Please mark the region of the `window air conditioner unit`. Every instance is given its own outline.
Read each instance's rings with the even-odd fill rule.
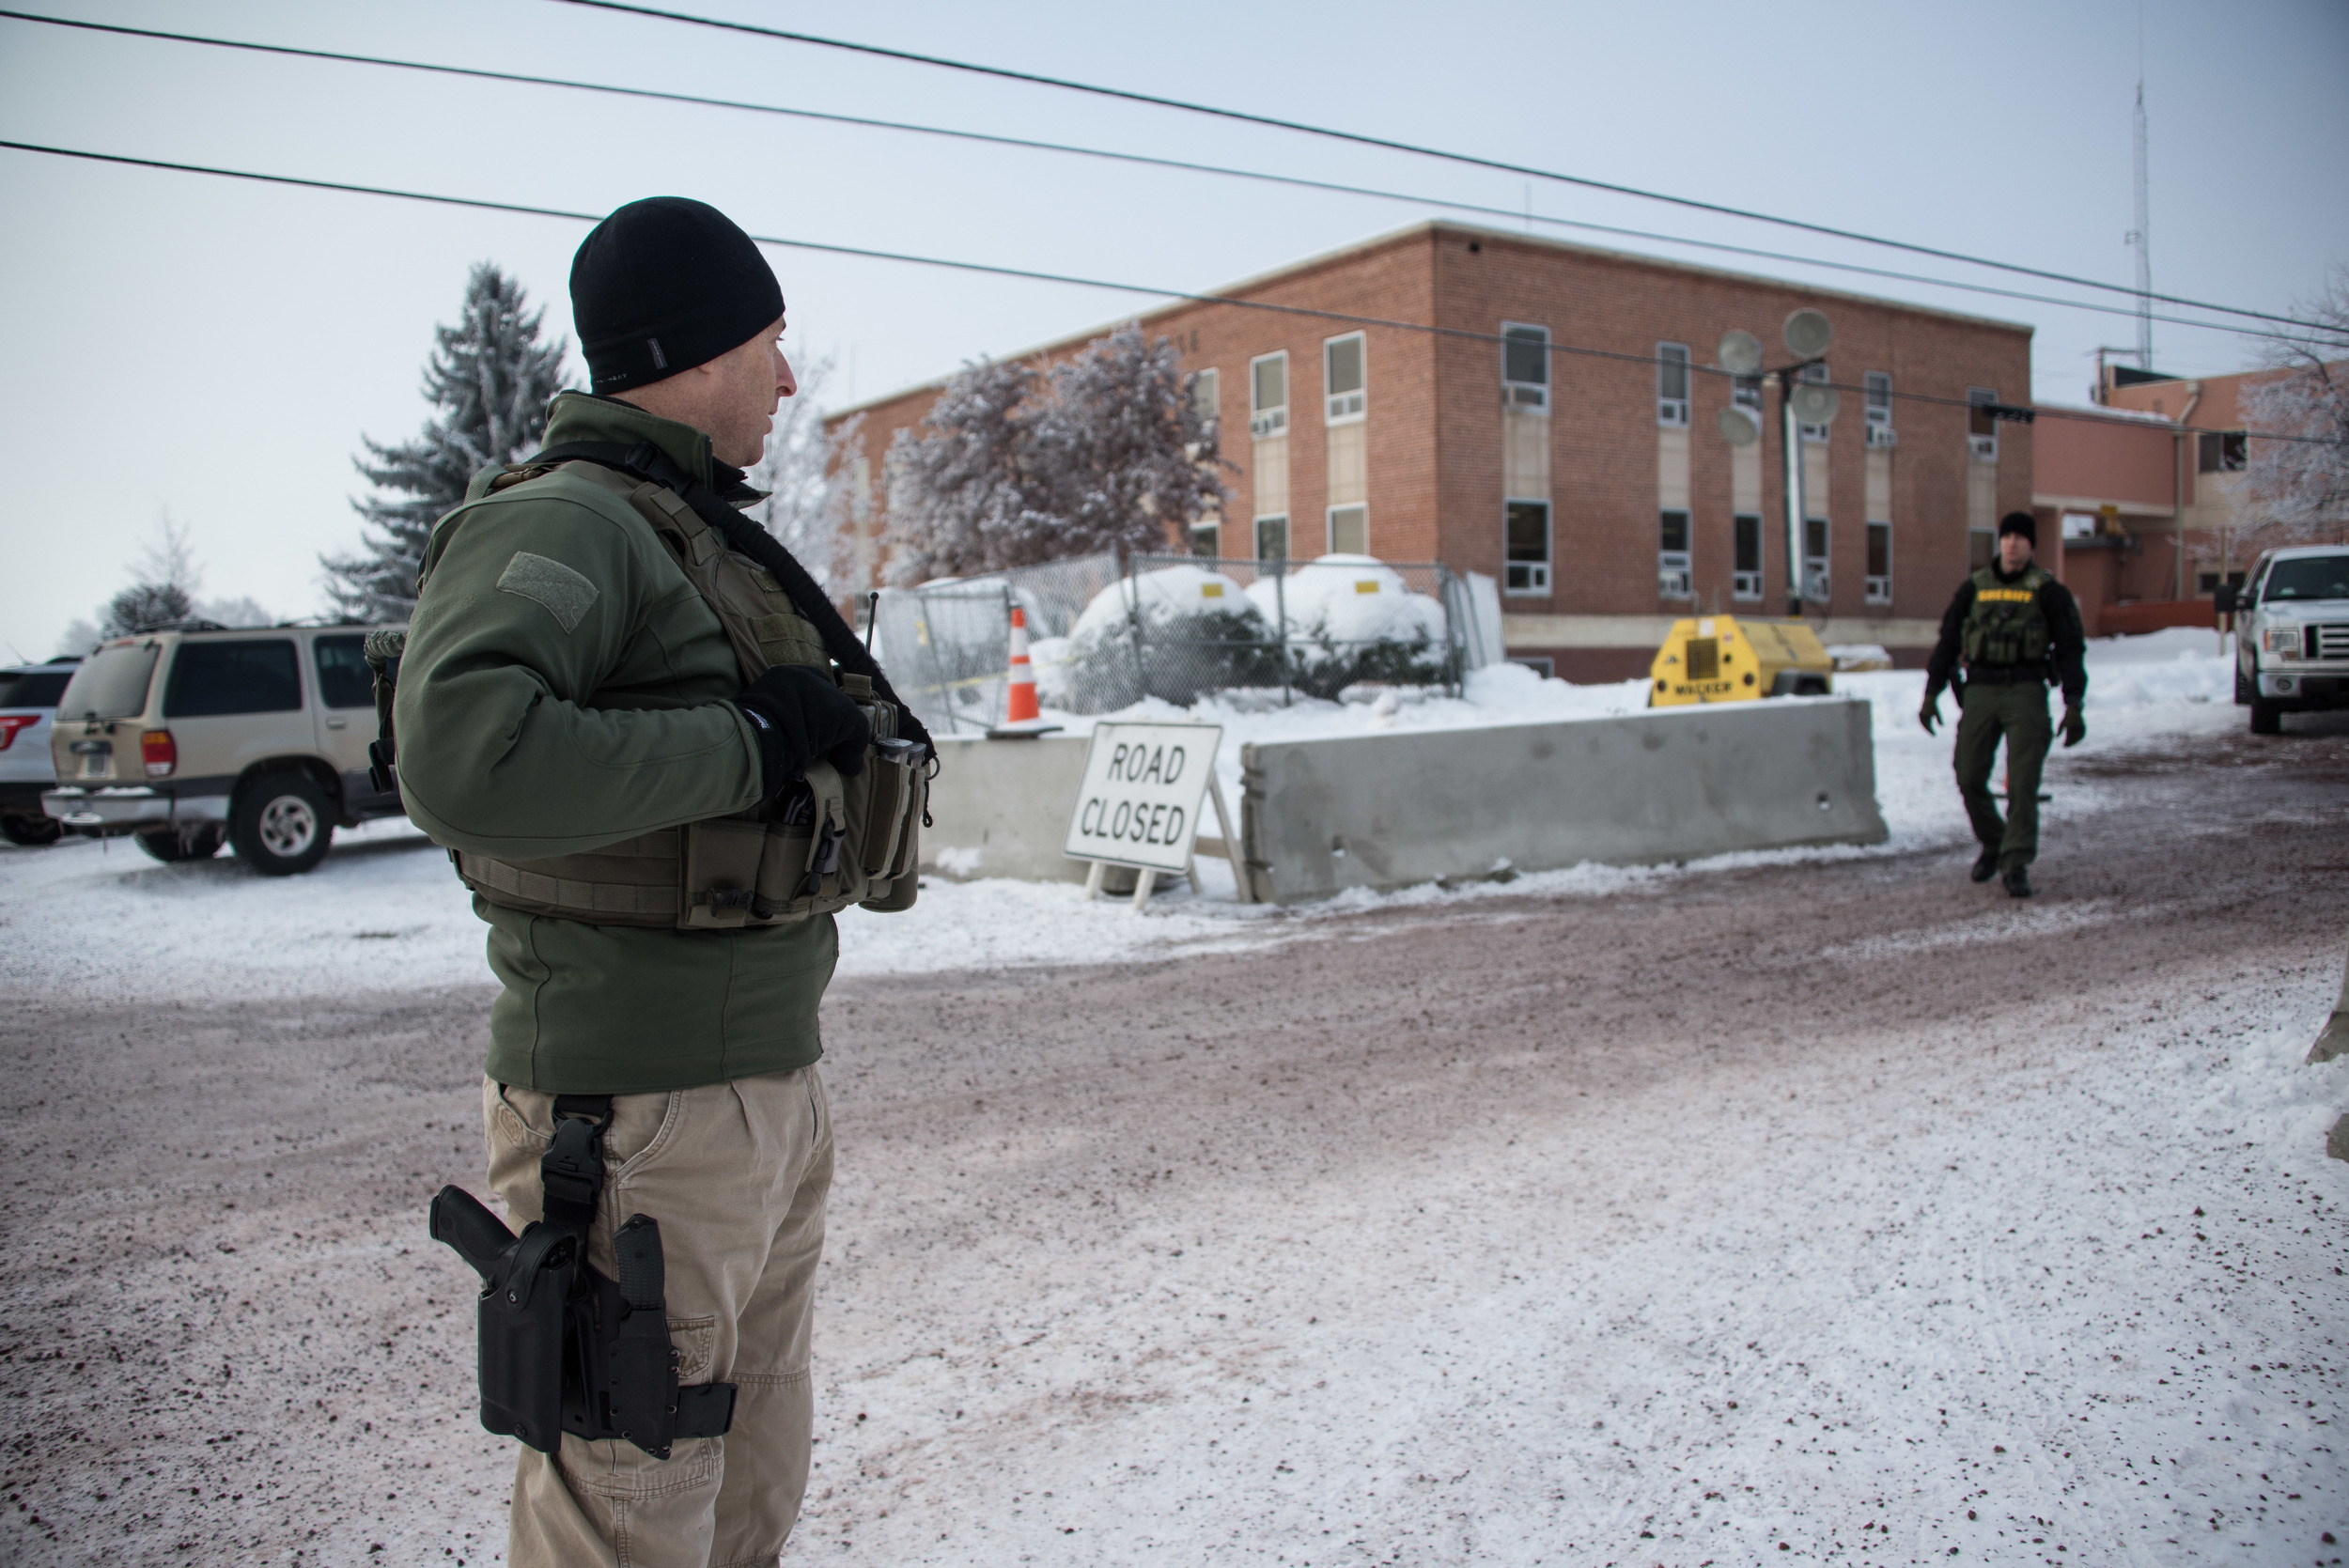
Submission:
[[[1866,427],[1866,445],[1871,448],[1890,448],[1897,444],[1896,431],[1890,424],[1871,424]]]
[[[1504,406],[1535,410],[1546,410],[1548,406],[1548,390],[1546,386],[1522,383],[1510,383],[1504,387]]]
[[[1255,414],[1251,421],[1250,429],[1252,437],[1264,438],[1284,431],[1286,425],[1285,409]]]
[[[1994,435],[1985,436],[1968,435],[1968,455],[1978,460],[1996,461],[1998,455],[1998,438]]]
[[[1686,427],[1688,423],[1688,405],[1686,399],[1658,398],[1657,418],[1659,425],[1677,427]]]
[[[1736,572],[1733,574],[1732,594],[1735,598],[1759,598],[1762,595],[1762,577],[1760,573]]]

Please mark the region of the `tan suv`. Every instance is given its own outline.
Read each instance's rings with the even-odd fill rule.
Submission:
[[[334,828],[402,812],[398,794],[376,792],[368,778],[366,746],[377,731],[370,674],[362,655],[366,629],[345,626],[227,629],[198,623],[110,641],[82,663],[59,699],[50,737],[58,786],[42,795],[42,809],[69,831],[93,837],[132,834],[148,855],[164,862],[210,857],[226,842],[256,870],[268,876],[306,872],[324,856]]]

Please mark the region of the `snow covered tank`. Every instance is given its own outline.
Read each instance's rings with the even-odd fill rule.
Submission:
[[[1268,623],[1286,612],[1285,636],[1298,685],[1314,695],[1328,697],[1359,681],[1427,685],[1452,679],[1446,612],[1435,598],[1411,592],[1401,573],[1372,556],[1353,554],[1330,554],[1291,567],[1285,578],[1260,577],[1247,592]]]
[[[1270,624],[1235,579],[1204,567],[1181,565],[1119,579],[1095,596],[1071,628],[1065,650],[1055,648],[1056,678],[1069,710],[1084,714],[1114,711],[1150,695],[1186,707],[1206,693],[1240,687],[1280,685],[1279,647]]]

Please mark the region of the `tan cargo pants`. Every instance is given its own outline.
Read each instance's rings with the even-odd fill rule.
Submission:
[[[832,1130],[821,1079],[815,1066],[679,1092],[616,1096],[603,1145],[607,1175],[588,1245],[591,1263],[608,1275],[616,1269],[611,1235],[624,1219],[642,1211],[661,1224],[669,1329],[680,1358],[679,1382],[732,1381],[739,1386],[732,1427],[724,1437],[678,1440],[664,1462],[622,1440],[589,1441],[566,1434],[559,1457],[521,1448],[513,1494],[507,1562],[514,1568],[772,1568],[795,1523],[808,1482],[812,1401],[809,1372],[813,1292],[833,1163]],[[552,1135],[552,1094],[484,1082],[490,1183],[517,1228],[542,1216],[539,1162]]]

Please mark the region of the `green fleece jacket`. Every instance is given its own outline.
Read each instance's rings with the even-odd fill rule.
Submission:
[[[394,705],[400,781],[409,815],[442,846],[517,861],[582,852],[657,830],[748,809],[760,796],[759,754],[748,721],[726,700],[742,687],[741,672],[718,617],[677,567],[656,532],[618,494],[563,473],[488,494],[489,470],[431,534]],[[475,897],[475,912],[490,924],[489,964],[506,988],[492,1007],[487,1070],[495,1080],[552,1093],[639,1093],[688,1088],[807,1065],[821,1055],[817,1008],[835,964],[837,938],[831,916],[723,934],[600,925],[505,909]],[[702,432],[610,399],[566,392],[552,404],[545,442],[652,441],[687,473],[710,480],[711,448]]]

